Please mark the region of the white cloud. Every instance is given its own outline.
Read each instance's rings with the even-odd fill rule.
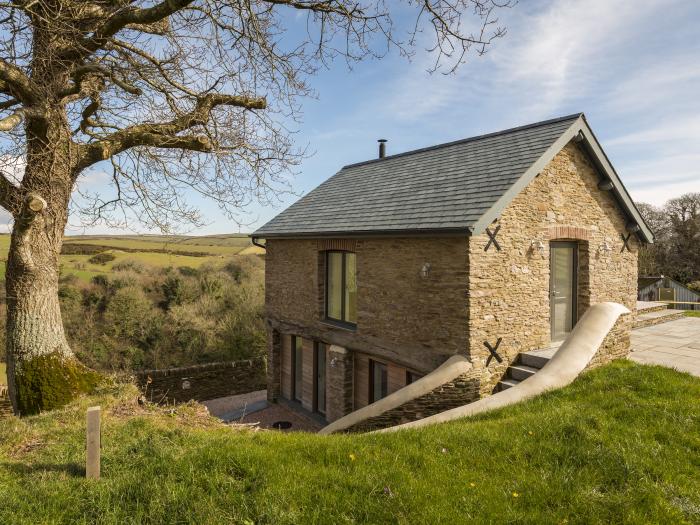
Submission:
[[[618,170],[633,198],[637,201],[646,202],[657,205],[662,205],[669,199],[691,192],[700,192],[700,151],[690,151],[677,154],[667,155],[661,154],[657,156],[621,163],[617,166]]]
[[[669,9],[669,3],[658,0],[562,0],[548,3],[544,8],[527,10],[527,4],[522,3],[502,14],[509,31],[505,38],[496,41],[488,54],[480,58],[474,56],[454,75],[426,75],[425,70],[431,57],[426,55],[393,83],[391,101],[386,108],[393,116],[408,120],[424,118],[446,109],[459,114],[473,109],[475,104],[499,98],[501,110],[505,106],[518,116],[518,122],[548,117],[561,112],[564,106],[592,94],[605,95],[623,68],[634,67],[634,63],[624,59],[633,51],[632,44],[638,39],[643,27],[654,22],[654,16],[663,9]]]
[[[628,73],[620,80],[612,85],[606,96],[605,105],[606,109],[616,113],[629,115],[641,112],[654,112],[662,109],[667,113],[669,108],[676,110],[687,109],[687,104],[697,99],[697,86],[700,81],[700,69],[697,65],[698,61],[698,45],[691,53],[685,51],[666,56],[656,63],[647,63]]]
[[[687,193],[695,193],[700,192],[700,185],[695,181],[685,181],[687,182],[670,183],[672,184],[665,183],[652,187],[637,189],[633,188],[629,190],[631,195],[635,202],[644,202],[657,206],[661,206],[671,199]]]
[[[643,145],[676,142],[688,143],[690,151],[697,150],[697,144],[700,143],[700,113],[670,119],[657,123],[651,123],[639,130],[607,140],[606,143],[609,146],[626,145]]]

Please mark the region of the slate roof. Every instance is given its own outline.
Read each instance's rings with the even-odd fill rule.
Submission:
[[[505,202],[519,192],[525,174],[543,160],[547,161],[570,140],[576,123],[585,122],[581,113],[555,119],[363,162],[346,166],[256,231],[254,237],[307,236],[453,231],[477,234],[496,217]]]

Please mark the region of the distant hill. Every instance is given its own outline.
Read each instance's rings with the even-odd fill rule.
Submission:
[[[112,266],[126,260],[133,260],[155,266],[183,266],[198,267],[208,261],[234,255],[264,255],[264,250],[252,244],[247,234],[218,234],[203,236],[151,235],[70,235],[65,237],[61,259],[63,276],[72,273],[82,279],[89,280],[95,275],[109,273]],[[0,234],[0,278],[4,277],[5,263],[10,241],[10,234]],[[110,252],[116,258],[107,264],[94,264],[90,260],[96,253]]]

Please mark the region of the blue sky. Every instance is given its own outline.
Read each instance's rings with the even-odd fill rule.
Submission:
[[[309,191],[346,164],[376,157],[376,138],[387,138],[389,154],[583,111],[634,199],[659,205],[668,199],[689,191],[700,191],[700,1],[688,0],[522,0],[514,8],[501,12],[501,23],[508,27],[508,36],[495,42],[489,52],[481,57],[474,55],[454,75],[430,74],[426,72],[433,58],[420,48],[411,62],[392,54],[380,61],[366,61],[349,71],[342,60],[310,80],[319,97],[304,101],[304,120],[297,135],[297,143],[314,153],[303,163],[292,185],[299,195]],[[240,215],[242,226],[224,217],[214,205],[193,197],[210,224],[193,234],[250,232],[297,199],[289,194],[276,207],[253,205]],[[98,191],[106,178],[94,173],[83,182]],[[83,229],[70,226],[68,233],[107,233],[106,228]]]

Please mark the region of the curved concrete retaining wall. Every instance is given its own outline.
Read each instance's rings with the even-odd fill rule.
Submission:
[[[215,363],[168,369],[142,370],[134,373],[139,387],[144,393],[149,401],[160,403],[185,402],[191,400],[202,401],[266,389],[266,361],[264,357],[259,357],[254,359],[232,362]]]
[[[611,360],[611,351],[605,344],[606,340],[615,341],[615,337],[608,337],[621,315],[631,313],[627,308],[619,304],[607,302],[594,305],[590,307],[552,358],[541,370],[512,388],[463,406],[456,408],[422,419],[377,431],[384,432],[412,428],[453,420],[501,408],[536,396],[549,390],[561,388],[571,383],[586,369]]]
[[[459,406],[479,398],[479,379],[471,364],[465,356],[456,355],[451,357],[435,370],[422,378],[378,401],[342,417],[321,430],[320,434],[329,434],[335,432],[362,432],[380,429],[427,417],[445,410]]]

